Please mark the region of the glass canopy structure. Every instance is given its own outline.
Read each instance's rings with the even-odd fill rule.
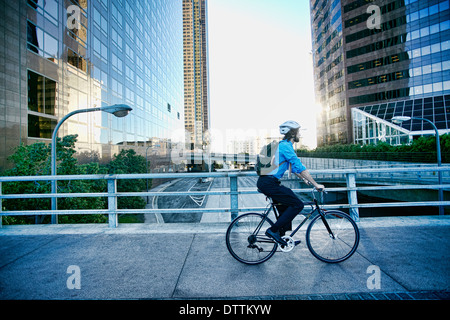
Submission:
[[[416,120],[405,122],[401,124],[395,124],[391,121],[394,116],[421,117],[428,119],[434,123],[441,134],[450,133],[450,95],[446,95],[412,100],[405,100],[389,103],[379,104],[353,108],[352,113],[354,143],[359,144],[375,144],[379,142],[385,142],[393,145],[397,145],[411,142],[415,136],[429,135],[434,134],[434,130],[431,125],[424,121]]]

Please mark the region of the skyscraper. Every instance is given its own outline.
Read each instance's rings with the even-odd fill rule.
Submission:
[[[207,0],[183,0],[183,25],[184,47],[184,96],[185,128],[190,136],[188,141],[191,145],[191,149],[195,148],[199,148],[208,143],[206,134],[210,127],[209,88],[208,63],[208,38],[207,15]]]
[[[38,141],[49,142],[56,123],[69,112],[79,109],[123,103],[131,106],[134,110],[125,118],[119,119],[109,114],[98,112],[71,117],[59,130],[59,135],[78,134],[77,150],[81,152],[96,152],[100,158],[106,161],[123,148],[133,148],[144,155],[149,147],[155,152],[166,151],[172,131],[184,128],[182,37],[182,0],[147,1],[131,0],[22,0],[12,1],[0,0],[0,80],[0,125],[0,167],[6,167],[6,159],[18,144],[30,144]]]
[[[423,117],[434,122],[442,134],[450,131],[450,13],[449,0],[311,0],[311,13],[316,99],[322,107],[318,121],[318,145],[341,143],[376,143],[380,141],[396,144],[410,141],[414,136],[434,133],[428,124],[418,120],[405,122],[401,125],[396,125],[391,122],[393,116]]]

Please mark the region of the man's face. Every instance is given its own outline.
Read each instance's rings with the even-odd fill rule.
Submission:
[[[301,138],[300,131],[301,130],[297,130],[296,136],[295,136],[294,140],[297,144],[300,140],[300,136]]]

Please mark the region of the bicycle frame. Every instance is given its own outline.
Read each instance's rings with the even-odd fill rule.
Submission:
[[[304,202],[304,206],[311,206],[312,210],[310,213],[306,214],[304,220],[293,230],[289,236],[293,237],[313,214],[317,212],[324,218],[323,209],[321,209],[318,201],[314,194],[314,189],[312,190],[313,202]],[[279,219],[279,214],[277,208],[276,210],[276,205],[270,197],[266,197],[271,201],[263,215],[264,217],[259,224],[255,230],[252,236],[256,236],[259,232],[262,226],[267,219],[269,214],[273,210],[276,218]],[[334,239],[335,237],[326,220],[327,219],[322,219],[327,230],[330,236]],[[260,239],[260,242],[273,242],[273,240],[265,237],[262,239]]]

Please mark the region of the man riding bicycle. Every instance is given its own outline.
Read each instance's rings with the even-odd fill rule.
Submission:
[[[299,142],[300,137],[299,133],[300,125],[294,121],[288,121],[280,125],[280,133],[285,136],[279,144],[275,156],[275,169],[267,175],[261,175],[257,182],[257,188],[268,197],[272,198],[274,202],[282,204],[278,206],[280,217],[274,225],[266,230],[266,235],[282,245],[287,245],[280,233],[290,229],[290,225],[293,219],[303,210],[304,206],[303,202],[296,196],[292,190],[282,185],[280,180],[288,169],[301,178],[312,184],[317,190],[324,190],[325,186],[317,183],[312,177],[295,153],[293,146],[293,142]]]

